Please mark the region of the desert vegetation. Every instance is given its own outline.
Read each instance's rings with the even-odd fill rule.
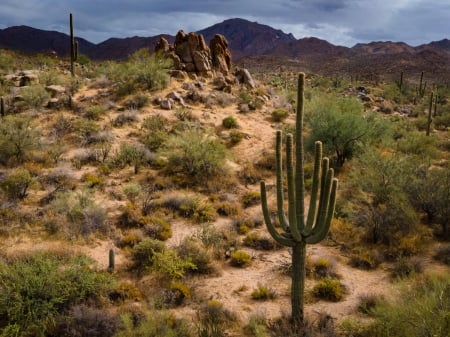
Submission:
[[[316,76],[305,71],[302,94],[297,96],[298,74],[269,69],[253,74],[256,86],[228,81],[221,74],[198,75],[176,72],[163,54],[141,50],[122,62],[94,62],[79,54],[62,60],[48,55],[23,55],[0,50],[1,125],[0,136],[0,336],[348,336],[444,336],[449,334],[450,172],[450,91],[448,83],[435,82],[425,74],[412,74],[399,81]],[[293,198],[303,205],[294,211]],[[333,181],[332,171],[339,180],[339,189]],[[302,110],[303,126],[296,120]]]

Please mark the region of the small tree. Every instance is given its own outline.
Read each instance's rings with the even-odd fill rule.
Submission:
[[[332,154],[334,153],[336,161],[336,168],[341,168],[347,160],[353,157],[362,146],[376,139],[378,140],[382,138],[382,132],[387,129],[387,125],[381,125],[381,122],[372,114],[363,114],[363,105],[355,99],[351,98],[337,98],[327,94],[320,94],[312,101],[309,114],[307,118],[311,131],[311,133],[306,145],[312,148],[315,141],[322,139],[325,153]]]

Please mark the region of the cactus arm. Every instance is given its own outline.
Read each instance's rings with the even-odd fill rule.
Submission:
[[[282,136],[281,131],[277,131],[276,134],[276,178],[277,200],[277,212],[279,219],[280,224],[283,230],[287,232],[289,231],[289,224],[283,209],[284,205],[283,186],[283,180],[282,175],[283,177],[282,163],[281,146],[282,142],[281,140]]]
[[[311,244],[315,244],[319,242],[325,238],[329,230],[334,212],[336,200],[336,196],[338,181],[336,178],[332,178],[331,189],[329,193],[329,200],[327,208],[325,212],[326,214],[324,219],[320,226],[316,226],[313,230],[311,235],[305,239],[306,243]]]
[[[321,174],[322,152],[322,144],[318,140],[315,144],[315,155],[314,170],[312,184],[312,189],[311,193],[309,209],[307,219],[306,226],[303,232],[304,237],[310,234],[316,219],[317,211],[316,209],[318,196],[323,192],[322,188],[319,195],[319,187],[323,179],[321,181]]]
[[[295,197],[296,211],[296,218],[299,225],[299,229],[301,232],[304,228],[304,212],[305,208],[304,199],[304,164],[303,141],[303,125],[304,103],[304,86],[305,74],[300,72],[298,79],[297,107],[296,118],[296,160],[295,175],[296,173],[295,182],[295,187],[296,193]]]
[[[288,134],[286,141],[286,162],[287,172],[288,194],[288,210],[289,222],[290,226],[289,229],[295,241],[299,242],[302,241],[301,232],[301,223],[299,223],[300,219],[297,218],[296,206],[297,206],[295,202],[296,198],[295,181],[295,177],[293,159],[293,138],[291,134]]]
[[[280,234],[275,228],[271,220],[267,204],[267,197],[265,185],[264,181],[261,181],[260,186],[260,190],[261,202],[264,220],[267,228],[269,232],[276,242],[284,246],[293,247],[296,242]]]

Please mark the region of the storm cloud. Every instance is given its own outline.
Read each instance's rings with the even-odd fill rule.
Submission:
[[[450,0],[387,0],[271,0],[264,3],[260,0],[175,0],[94,0],[2,0],[0,4],[0,29],[21,24],[41,29],[68,32],[68,12],[74,12],[76,35],[95,43],[101,42],[111,37],[152,36],[163,33],[174,35],[181,29],[188,31],[196,31],[231,18],[241,18],[268,25],[292,34],[297,38],[314,36],[338,45],[352,46],[357,43],[366,43],[372,41],[403,41],[413,46],[450,37]]]

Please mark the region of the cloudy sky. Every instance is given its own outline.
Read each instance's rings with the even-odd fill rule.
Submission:
[[[74,13],[76,35],[95,43],[101,42],[111,37],[152,36],[162,33],[174,35],[181,29],[187,32],[200,30],[230,18],[241,18],[268,25],[292,34],[297,38],[314,36],[328,41],[336,45],[352,46],[359,42],[366,43],[372,41],[403,41],[413,46],[450,37],[450,0],[0,0],[0,29],[17,25],[27,25],[35,28],[58,31],[68,33],[68,12]]]

